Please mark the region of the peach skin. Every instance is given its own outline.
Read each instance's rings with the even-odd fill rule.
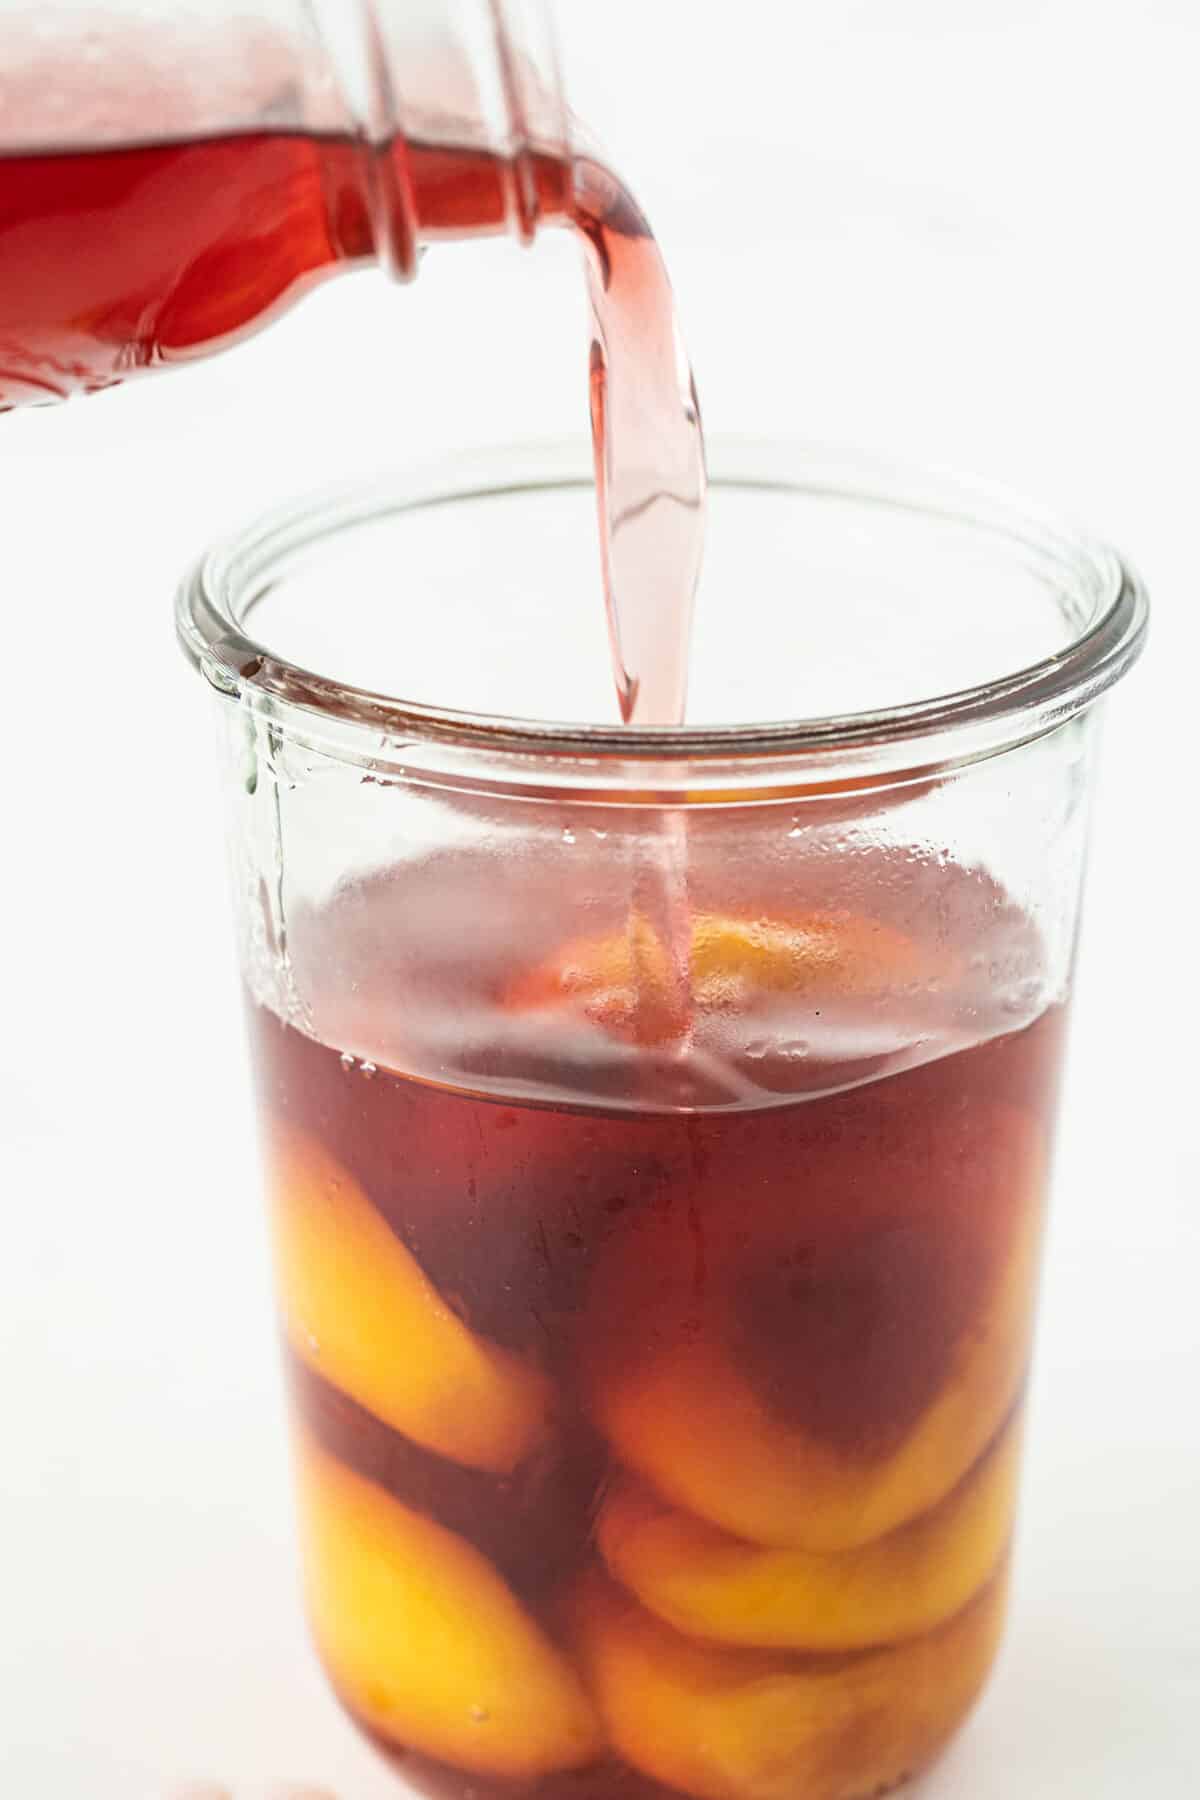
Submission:
[[[479,1774],[526,1779],[585,1765],[599,1753],[601,1741],[595,1714],[571,1666],[527,1615],[500,1576],[474,1547],[350,1471],[310,1442],[303,1442],[298,1461],[302,1561],[313,1634],[330,1678],[350,1710],[382,1738]]]
[[[531,1363],[475,1335],[444,1300],[356,1183],[310,1136],[280,1127],[269,1134],[268,1174],[279,1298],[289,1343],[301,1359],[372,1414],[417,1443],[466,1466],[498,1474],[510,1473],[544,1436],[551,1402],[550,1384]]]
[[[648,1614],[602,1576],[589,1577],[576,1599],[574,1619],[583,1668],[613,1746],[635,1768],[698,1800],[866,1800],[924,1768],[960,1724],[983,1685],[999,1642],[1004,1615],[1005,1575],[1002,1570],[968,1608],[934,1634],[856,1656],[804,1657],[713,1647],[684,1638]]]
[[[981,1457],[1016,1403],[1028,1361],[1040,1246],[1042,1149],[1037,1126],[1017,1108],[993,1106],[964,1130],[962,1147],[932,1127],[940,1165],[911,1149],[905,1186],[864,1194],[854,1182],[854,1146],[819,1146],[795,1169],[796,1192],[783,1195],[773,1223],[767,1204],[748,1211],[730,1177],[727,1191],[642,1219],[594,1283],[587,1370],[596,1422],[621,1461],[673,1507],[754,1544],[824,1553],[848,1551],[880,1539],[940,1504]],[[879,1409],[875,1388],[894,1378],[923,1332],[933,1346],[904,1390],[898,1430],[853,1435],[853,1408]],[[782,1268],[782,1311],[748,1319],[742,1293],[749,1278],[776,1280]],[[809,1412],[787,1405],[779,1347],[788,1344]],[[773,1387],[754,1375],[755,1333],[762,1335],[781,1374]],[[861,1340],[883,1347],[851,1380]],[[940,1196],[924,1213],[923,1186]],[[833,1194],[816,1191],[828,1176]]]
[[[635,1479],[620,1480],[607,1496],[598,1519],[598,1544],[611,1573],[653,1613],[685,1635],[737,1646],[835,1652],[888,1644],[934,1629],[958,1613],[993,1574],[1010,1540],[1015,1509],[1020,1451],[1020,1420],[1015,1417],[964,1480],[940,1505],[888,1535],[856,1549],[827,1553],[762,1547],[734,1538],[693,1516],[673,1510]]]

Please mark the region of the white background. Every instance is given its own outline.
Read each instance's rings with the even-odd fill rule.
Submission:
[[[1110,707],[1048,1275],[1014,1622],[998,1679],[970,1730],[926,1788],[935,1800],[1181,1800],[1200,1791],[1200,1315],[1198,1278],[1196,786],[1200,249],[1200,16],[1189,0],[841,0],[684,5],[681,0],[561,0],[576,55],[574,93],[638,185],[670,255],[711,428],[861,441],[1005,480],[1113,537],[1142,567],[1157,606],[1151,653]],[[4,1019],[0,1051],[0,1792],[25,1800],[158,1800],[198,1781],[251,1800],[296,1783],[347,1800],[383,1800],[396,1790],[338,1716],[304,1647],[290,1557],[281,1419],[207,703],[173,646],[168,607],[176,576],[208,538],[298,487],[468,442],[584,429],[583,302],[570,246],[548,242],[530,255],[505,247],[440,252],[405,293],[369,277],[331,286],[254,344],[206,366],[58,410],[0,420]]]

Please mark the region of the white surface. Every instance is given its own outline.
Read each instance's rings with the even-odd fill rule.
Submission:
[[[703,9],[613,0],[578,27],[592,54],[590,109],[639,181],[671,254],[711,426],[792,431],[904,450],[1010,481],[1117,538],[1141,563],[1157,605],[1152,653],[1111,707],[1052,1238],[1014,1621],[1002,1669],[975,1723],[925,1791],[936,1800],[1183,1800],[1200,1790],[1200,1309],[1197,1305],[1195,754],[1200,282],[1197,278],[1200,22],[1187,2],[857,0],[803,9],[739,0],[681,50],[671,30]],[[2,420],[5,1029],[0,1047],[0,1792],[25,1800],[156,1800],[202,1778],[248,1800],[303,1782],[346,1800],[385,1800],[397,1790],[340,1719],[303,1644],[290,1560],[281,1421],[207,708],[173,647],[167,605],[179,569],[210,535],[299,486],[465,441],[583,428],[582,299],[567,248],[443,252],[406,294],[365,279],[332,289],[234,357],[65,410]],[[765,162],[764,186],[740,224],[735,184]]]

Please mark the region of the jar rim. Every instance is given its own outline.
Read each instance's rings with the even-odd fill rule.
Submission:
[[[556,443],[497,446],[363,482],[328,487],[280,506],[202,554],[177,591],[176,626],[184,652],[218,692],[270,713],[289,729],[355,761],[422,767],[481,782],[487,762],[491,779],[527,787],[545,775],[552,789],[633,787],[640,779],[686,791],[689,802],[736,789],[795,793],[898,784],[944,773],[1042,736],[1089,707],[1128,670],[1143,648],[1148,626],[1148,595],[1134,568],[1113,550],[999,487],[857,451],[776,440],[719,439],[708,447],[714,487],[846,500],[985,531],[1060,567],[1064,616],[1089,599],[1072,639],[1056,651],[993,680],[904,703],[828,715],[740,724],[673,727],[565,723],[478,713],[419,703],[341,682],[285,660],[245,629],[242,611],[249,590],[286,556],[354,527],[406,512],[478,499],[589,486],[592,472],[581,445]]]

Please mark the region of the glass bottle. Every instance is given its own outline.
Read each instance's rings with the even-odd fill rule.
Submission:
[[[333,273],[375,263],[402,281],[414,275],[423,247],[439,239],[507,232],[529,242],[542,221],[570,210],[567,122],[544,0],[253,0],[235,7],[190,0],[0,0],[0,410],[111,386],[136,371],[194,358],[235,343]]]

